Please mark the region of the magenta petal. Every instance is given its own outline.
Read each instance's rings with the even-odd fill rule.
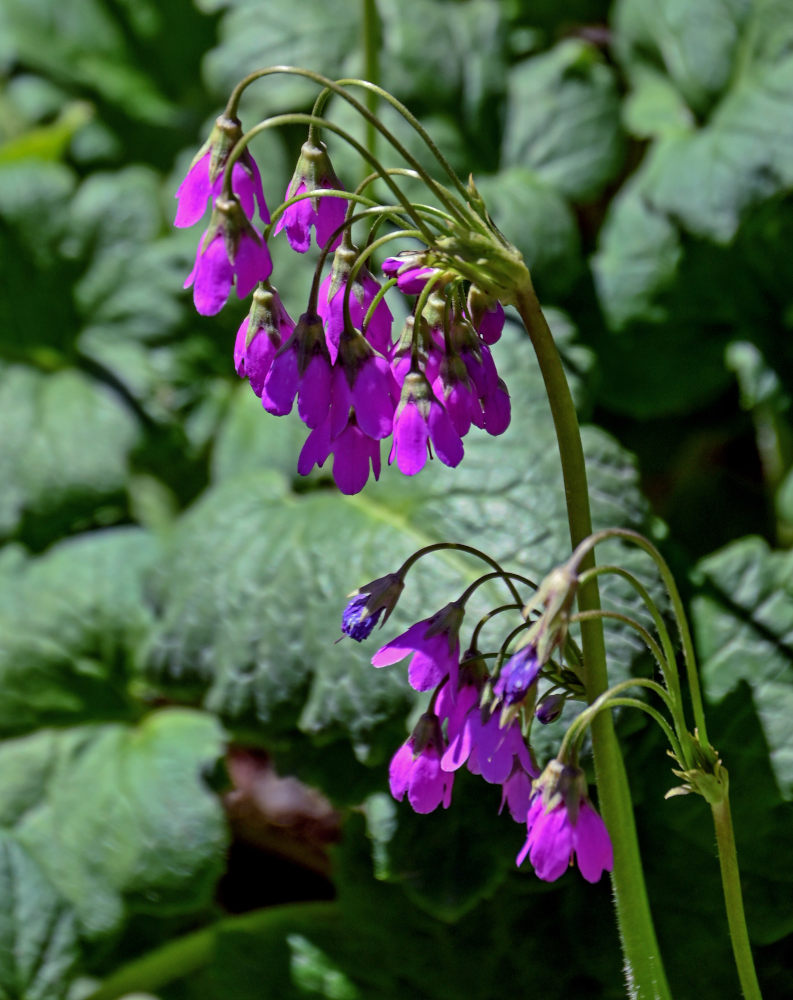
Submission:
[[[267,411],[276,415],[284,415],[290,412],[297,392],[299,377],[297,353],[293,346],[288,346],[286,350],[276,356],[273,362],[263,387],[262,396],[262,404]]]
[[[373,656],[371,662],[376,667],[381,667],[395,663],[403,659],[410,653],[414,652],[421,641],[428,627],[428,620],[422,620],[412,626],[402,634],[380,648]]]
[[[269,334],[260,329],[254,336],[245,353],[245,372],[252,390],[258,397],[262,395],[263,387],[278,348],[278,344],[273,342]]]
[[[410,685],[417,691],[426,691],[435,687],[448,675],[449,671],[438,657],[433,649],[426,642],[425,649],[416,651],[409,664],[408,677]],[[445,645],[447,641],[445,635],[440,637]]]
[[[484,311],[479,323],[478,332],[485,344],[491,345],[497,342],[501,336],[505,322],[505,316],[503,307],[500,302],[496,301],[493,308]]]
[[[239,299],[247,296],[259,281],[264,281],[269,277],[272,271],[272,263],[267,245],[258,234],[256,238],[245,231],[241,237],[235,262],[237,292]]]
[[[509,394],[503,385],[499,385],[496,390],[484,398],[484,426],[487,432],[492,435],[498,435],[504,432],[509,425],[511,417],[511,406]]]
[[[207,151],[189,170],[176,193],[178,204],[174,225],[178,227],[188,227],[193,225],[201,219],[205,212],[210,192],[209,171],[211,152]]]
[[[361,491],[365,485],[369,474],[369,450],[365,438],[357,427],[351,424],[334,443],[334,457],[333,472],[334,480],[340,491],[346,495],[354,495]]]
[[[439,403],[435,403],[430,406],[429,423],[429,432],[438,458],[447,466],[454,467],[461,461],[464,453],[463,445],[460,436],[454,428],[444,408]]]
[[[602,819],[586,800],[581,800],[575,832],[576,842],[576,854],[579,868],[584,878],[591,883],[597,882],[604,870],[611,871],[613,867],[613,849],[607,829]]]
[[[327,421],[310,432],[302,448],[298,459],[297,470],[300,475],[307,476],[315,464],[320,468],[329,456],[331,443],[329,433],[329,422]]]
[[[443,801],[445,784],[449,777],[441,770],[437,754],[429,752],[429,747],[415,760],[412,770],[408,790],[408,799],[412,807],[417,813],[424,814],[431,812]]]
[[[455,771],[468,760],[473,746],[473,736],[470,721],[466,721],[451,740],[448,747],[444,753],[441,762],[442,769],[449,771]]]
[[[414,762],[413,751],[410,743],[404,743],[397,751],[392,758],[389,768],[389,783],[392,796],[400,802],[407,791]]]
[[[559,806],[538,819],[529,834],[530,848],[530,860],[538,877],[546,881],[555,881],[565,872],[569,864],[573,849],[573,832],[565,806]]]
[[[239,328],[235,340],[233,356],[235,369],[237,373],[240,377],[245,377],[246,373],[245,368],[245,346],[249,321],[249,317],[246,317]]]
[[[346,210],[347,202],[345,198],[332,197],[320,197],[315,220],[316,240],[319,247],[324,248],[333,233],[343,224]],[[341,237],[337,234],[330,248],[334,249],[339,245]],[[329,185],[326,189],[330,189]]]
[[[502,806],[507,803],[511,817],[517,822],[525,824],[527,816],[531,794],[531,780],[525,772],[519,770],[512,774],[503,785]]]
[[[326,359],[320,355],[315,355],[309,363],[300,381],[298,396],[298,410],[300,417],[308,427],[317,427],[327,418],[331,403],[331,382],[332,370]]]
[[[394,445],[398,467],[404,475],[415,475],[425,466],[427,458],[427,441],[429,433],[427,425],[419,412],[418,407],[411,401],[406,404],[402,411],[396,419],[394,427]]]
[[[296,252],[305,253],[309,249],[310,241],[310,227],[314,214],[310,197],[297,202],[285,211],[276,227],[276,232],[282,228],[286,228],[287,238],[291,246]],[[305,185],[301,183],[293,194],[297,194],[305,191]]]
[[[362,431],[371,438],[380,439],[387,437],[392,431],[395,406],[391,391],[392,382],[389,367],[385,359],[372,356],[363,363],[353,388],[352,395],[358,423]]]
[[[223,308],[230,290],[233,273],[225,248],[225,243],[222,233],[217,234],[202,255],[200,245],[194,271],[193,297],[196,309],[201,315],[215,315]]]

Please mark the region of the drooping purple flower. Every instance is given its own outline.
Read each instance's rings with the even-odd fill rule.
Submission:
[[[586,796],[586,785],[581,771],[554,760],[548,766],[535,784],[535,789],[527,815],[527,839],[517,858],[517,864],[521,865],[527,855],[538,877],[546,881],[554,881],[562,875],[575,857],[582,875],[590,883],[598,882],[604,870],[609,872],[613,866],[613,852],[609,834],[603,821]]]
[[[417,813],[430,813],[441,804],[447,809],[451,800],[453,776],[440,768],[440,760],[443,747],[443,740],[438,720],[432,713],[424,713],[411,736],[393,756],[389,769],[389,783],[392,795],[400,802],[406,793],[410,804]]]
[[[350,284],[352,269],[359,254],[351,245],[343,243],[336,251],[331,272],[322,283],[319,292],[317,311],[324,325],[328,350],[332,364],[336,361],[339,343],[344,329],[344,301],[347,294],[350,320],[354,328],[362,330],[365,316],[381,286],[364,265],[360,268]],[[386,354],[391,346],[391,328],[393,317],[384,299],[380,299],[364,333],[367,341],[380,353]]]
[[[355,411],[357,423],[363,433],[375,440],[380,440],[391,434],[396,406],[395,394],[396,386],[387,361],[375,353],[361,335],[356,333],[350,336],[345,333],[341,343],[336,366],[333,370],[331,389],[331,438],[337,437],[345,427],[351,408]]]
[[[520,765],[516,763],[511,774],[502,785],[502,798],[499,812],[503,810],[505,803],[514,821],[522,824],[526,822],[532,794],[532,782],[531,777]]]
[[[454,428],[461,438],[467,434],[472,423],[479,427],[484,427],[484,414],[478,397],[473,389],[464,364],[458,356],[443,357],[436,379],[432,383],[433,392],[442,403],[451,421]]]
[[[363,586],[350,596],[342,615],[342,632],[359,642],[369,636],[383,613],[385,612],[381,627],[391,614],[404,588],[404,580],[400,574],[390,573]]]
[[[459,631],[464,615],[464,608],[456,602],[451,602],[434,615],[413,625],[405,632],[379,649],[372,658],[374,667],[382,667],[395,663],[411,655],[408,675],[411,686],[418,691],[425,691],[435,687],[448,676],[456,688],[459,657]]]
[[[321,249],[327,244],[331,236],[344,222],[347,202],[345,198],[322,196],[318,193],[324,190],[343,190],[330,161],[325,144],[321,141],[316,143],[309,139],[303,144],[297,166],[287,189],[285,197],[286,203],[300,194],[309,194],[313,196],[300,199],[285,209],[275,226],[275,234],[285,228],[290,246],[299,253],[306,253],[310,244],[312,226],[315,230],[317,244]],[[340,234],[334,238],[331,250],[338,246]]]
[[[398,256],[386,258],[382,265],[383,272],[390,278],[396,278],[399,290],[409,295],[419,294],[423,289],[432,275],[437,273],[437,269],[428,266],[423,263],[423,255],[409,252]]]
[[[500,725],[499,713],[481,709],[478,703],[471,706],[456,725],[450,719],[448,729],[448,747],[441,762],[445,770],[454,771],[466,763],[470,773],[479,774],[489,783],[502,784],[507,780],[517,763],[523,770],[532,775],[537,773],[522,735],[519,722],[515,719],[505,726]]]
[[[262,393],[264,382],[277,352],[294,329],[294,324],[283,306],[276,290],[263,284],[255,289],[251,309],[238,330],[234,348],[234,363],[238,376],[247,378],[255,394],[260,397]]]
[[[196,310],[203,315],[214,315],[220,311],[228,298],[232,283],[236,284],[238,297],[242,298],[249,294],[258,282],[267,280],[272,270],[272,263],[267,245],[256,229],[247,221],[237,200],[222,201],[218,199],[208,228],[198,245],[194,267],[185,281],[184,288],[192,286]]]
[[[505,321],[505,316],[503,307],[499,301],[486,293],[475,285],[471,285],[468,293],[467,304],[473,325],[484,343],[491,346],[500,339]]]
[[[400,471],[407,475],[416,475],[426,464],[429,441],[433,444],[438,457],[446,466],[455,467],[462,459],[464,451],[460,435],[454,427],[445,409],[435,396],[425,375],[416,371],[410,371],[405,378],[400,401],[394,420],[393,433],[394,437],[389,463],[396,461]]]
[[[504,663],[493,686],[493,691],[500,701],[509,706],[514,705],[523,700],[531,687],[535,682],[539,673],[541,665],[537,653],[536,646],[530,642],[514,653]]]
[[[379,478],[381,468],[380,459],[380,443],[362,432],[357,423],[355,412],[351,411],[346,425],[338,435],[331,437],[331,417],[327,418],[309,434],[299,456],[297,469],[300,475],[307,475],[315,464],[321,468],[329,455],[333,453],[333,478],[340,491],[346,495],[354,495],[362,490],[368,479],[370,464],[375,480]]]
[[[547,725],[555,721],[560,717],[566,701],[566,694],[559,692],[544,696],[540,701],[535,710],[535,716],[542,725]]]
[[[305,424],[312,429],[318,428],[325,423],[330,409],[332,370],[325,345],[324,331],[319,317],[310,313],[304,313],[299,319],[289,339],[276,354],[264,383],[261,397],[263,407],[272,414],[281,416],[290,412],[296,395],[298,400],[298,413]]]

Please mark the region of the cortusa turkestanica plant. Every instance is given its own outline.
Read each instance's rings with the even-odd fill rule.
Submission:
[[[354,495],[381,472],[381,442],[391,439],[387,459],[406,476],[417,475],[433,457],[452,468],[464,460],[464,440],[472,428],[496,436],[508,430],[511,415],[509,391],[496,366],[506,307],[515,308],[532,342],[556,430],[570,528],[571,556],[537,583],[509,570],[470,544],[438,542],[427,546],[351,595],[342,615],[342,633],[361,643],[389,620],[412,566],[430,554],[448,548],[485,563],[486,571],[456,597],[381,646],[371,658],[375,668],[391,669],[406,660],[409,684],[428,699],[423,714],[389,764],[391,794],[422,814],[453,806],[455,774],[462,768],[501,788],[501,806],[525,831],[516,841],[516,863],[529,862],[540,879],[555,881],[574,864],[589,883],[610,871],[630,998],[669,1000],[670,994],[648,904],[625,769],[612,722],[612,708],[645,712],[662,728],[681,783],[668,794],[698,793],[705,798],[713,814],[731,937],[743,993],[751,999],[760,997],[746,930],[729,808],[727,773],[708,736],[691,638],[675,580],[651,541],[623,528],[592,532],[586,473],[577,417],[559,356],[521,255],[496,228],[472,179],[463,184],[414,116],[386,91],[362,79],[331,80],[309,70],[271,66],[241,80],[178,191],[177,225],[195,225],[211,203],[212,213],[187,281],[200,314],[220,312],[233,285],[241,299],[253,292],[250,311],[233,341],[234,365],[271,415],[285,415],[295,407],[308,432],[296,465],[302,475],[333,457],[332,476],[341,492]],[[276,126],[305,124],[308,134],[282,204],[269,213],[249,144],[252,138]],[[275,115],[244,131],[237,115],[241,95],[251,84],[279,72],[314,80],[319,90],[312,112]],[[268,242],[283,235],[298,255],[317,243],[317,263],[307,265],[307,302],[296,322],[288,315],[276,290]],[[609,684],[603,623],[609,617],[636,631],[654,657],[658,674]],[[595,547],[615,536],[640,548],[655,565],[674,611],[677,641],[644,585],[625,567],[595,564]],[[448,180],[444,185],[432,177],[358,96],[388,102],[416,132]],[[397,166],[387,165],[326,115],[331,98],[346,101],[398,156]],[[655,634],[622,612],[601,608],[598,581],[603,574],[618,575],[631,586],[653,619]],[[549,724],[572,703],[580,704],[552,760],[538,761],[532,748],[532,726]],[[333,168],[326,139],[351,144],[366,165],[362,182],[348,190]],[[484,582],[504,587],[507,601],[472,623],[466,604]],[[429,200],[415,203],[404,194],[403,179],[423,181]],[[580,757],[585,736],[591,739],[595,782],[588,782]],[[396,329],[391,311],[396,296],[406,300],[408,319]],[[686,697],[677,672],[678,643],[685,663]]]

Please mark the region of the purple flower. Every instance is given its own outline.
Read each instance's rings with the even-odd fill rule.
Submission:
[[[560,717],[566,701],[566,694],[560,692],[547,695],[542,698],[536,708],[535,712],[535,716],[541,724],[547,725],[555,721]]]
[[[598,882],[604,870],[609,871],[613,868],[613,853],[610,838],[604,822],[586,797],[586,788],[582,772],[554,760],[548,766],[536,783],[527,816],[527,839],[517,858],[517,864],[521,865],[527,855],[538,877],[546,881],[554,881],[562,875],[575,857],[582,875],[590,883]]]
[[[342,615],[342,632],[359,642],[368,637],[384,611],[386,612],[381,627],[391,614],[404,588],[403,578],[398,574],[390,573],[363,586],[350,596]]]
[[[239,120],[219,116],[210,136],[195,158],[175,195],[178,200],[177,212],[174,224],[178,227],[189,227],[199,221],[204,214],[209,199],[215,200],[221,193],[224,169],[231,153],[243,134]],[[266,223],[270,222],[269,213],[264,198],[259,170],[247,147],[232,166],[232,191],[239,198],[243,211],[249,220],[253,218],[257,201],[262,220]]]
[[[485,344],[492,345],[498,341],[502,333],[505,321],[504,309],[499,301],[486,293],[473,284],[469,290],[467,301],[468,308],[474,327]]]
[[[355,411],[357,423],[363,433],[375,440],[383,439],[391,433],[396,403],[394,397],[395,385],[387,360],[373,353],[372,349],[360,334],[343,338],[337,366],[333,369],[331,389],[330,413],[331,417],[331,438],[338,436],[346,425],[351,408]]]
[[[323,142],[315,143],[309,139],[302,147],[298,163],[285,195],[286,203],[300,194],[312,193],[312,197],[303,198],[286,207],[275,227],[275,234],[285,228],[288,240],[293,249],[302,254],[308,250],[311,237],[310,230],[314,226],[317,244],[321,248],[325,246],[334,232],[343,225],[348,200],[333,196],[324,198],[318,194],[323,190],[343,190],[327,154],[327,148]],[[330,249],[335,249],[341,239],[337,235]]]
[[[409,681],[415,690],[424,691],[435,687],[449,675],[456,688],[459,657],[459,629],[464,616],[464,608],[456,602],[452,602],[428,619],[416,623],[405,632],[379,649],[371,659],[375,668],[393,664],[410,655]]]
[[[298,411],[301,419],[309,428],[319,428],[326,420],[330,409],[332,370],[325,345],[324,331],[319,317],[305,312],[299,319],[289,339],[280,349],[272,362],[262,390],[262,404],[268,412],[281,416],[290,412],[296,395],[298,399]]]
[[[358,255],[356,250],[350,246],[342,244],[336,252],[332,269],[320,287],[317,311],[324,323],[327,346],[331,361],[335,363],[344,326],[344,301],[352,269]],[[355,328],[361,330],[367,312],[381,286],[363,265],[353,279],[348,296],[350,321]],[[368,342],[382,354],[386,354],[391,348],[391,328],[393,317],[384,299],[380,299],[364,333]]]
[[[213,315],[219,312],[227,300],[231,285],[235,281],[238,296],[242,298],[249,294],[258,282],[266,280],[272,271],[272,264],[268,248],[262,237],[245,218],[237,200],[222,201],[218,198],[210,225],[199,243],[194,267],[184,284],[185,289],[192,285],[196,310],[203,315]]]
[[[472,387],[465,366],[459,357],[443,357],[437,378],[432,382],[433,392],[442,403],[455,429],[461,438],[468,432],[472,423],[480,427],[484,427],[484,414],[478,398]]]
[[[483,712],[478,703],[468,708],[462,718],[454,721],[450,718],[448,728],[448,738],[449,744],[442,761],[443,768],[450,771],[456,770],[466,762],[470,773],[479,774],[489,783],[502,785],[509,777],[517,763],[526,772],[533,775],[536,771],[522,735],[519,722],[515,719],[506,726],[501,727],[498,713]]]
[[[260,285],[254,292],[250,311],[238,330],[234,348],[234,361],[237,374],[248,379],[251,387],[257,396],[261,396],[265,380],[277,352],[294,328],[294,324],[284,308],[275,289]]]
[[[504,805],[507,804],[510,814],[516,823],[526,823],[532,793],[532,782],[531,777],[520,765],[516,764],[513,769],[512,773],[502,785],[502,798],[499,813],[503,810]]]
[[[431,275],[438,273],[436,269],[423,264],[423,255],[410,252],[403,255],[387,258],[382,265],[383,272],[390,278],[396,278],[398,289],[406,294],[418,294],[422,291]]]
[[[503,664],[493,687],[493,691],[500,701],[510,706],[522,701],[537,678],[541,667],[534,644],[529,643],[516,652]]]
[[[330,454],[334,455],[333,478],[340,491],[346,495],[352,495],[361,491],[368,480],[370,462],[375,480],[380,476],[380,443],[364,433],[358,426],[354,411],[352,411],[343,430],[337,436],[331,437],[331,416],[309,433],[299,456],[297,468],[299,474],[306,476],[314,465],[321,467]]]
[[[451,799],[453,776],[439,767],[443,743],[438,719],[429,712],[422,716],[413,733],[392,758],[389,769],[389,782],[392,795],[400,802],[407,793],[409,803],[417,813],[431,813],[439,804],[448,809]]]
[[[464,452],[460,435],[454,427],[447,412],[435,396],[425,375],[420,372],[411,372],[405,377],[400,402],[395,415],[393,431],[394,437],[389,463],[396,459],[400,471],[407,475],[415,475],[426,465],[429,441],[433,444],[438,458],[448,466],[454,467],[461,461]]]

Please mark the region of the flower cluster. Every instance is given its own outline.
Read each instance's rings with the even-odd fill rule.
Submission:
[[[557,880],[575,855],[584,878],[595,882],[611,865],[611,844],[604,826],[588,799],[582,773],[575,767],[552,760],[541,776],[527,741],[526,715],[548,722],[562,709],[557,695],[537,699],[538,680],[549,665],[545,655],[559,643],[546,639],[549,633],[565,632],[559,609],[566,605],[559,592],[559,573],[538,590],[545,609],[536,622],[526,626],[530,639],[510,654],[484,654],[474,646],[461,655],[460,633],[465,614],[465,595],[381,646],[372,657],[373,666],[383,668],[408,659],[408,682],[418,692],[432,692],[429,707],[392,759],[389,770],[390,791],[398,801],[406,797],[416,813],[428,813],[451,804],[455,774],[461,767],[502,788],[501,803],[516,822],[527,825],[527,842],[518,856],[518,865],[528,855],[539,878]],[[350,596],[342,617],[342,631],[359,642],[368,637],[385,611],[384,622],[390,615],[404,588],[404,569],[374,581]],[[496,671],[492,674],[486,661],[495,655]]]
[[[371,250],[353,245],[347,197],[334,171],[324,144],[312,129],[273,225],[262,192],[260,176],[236,119],[222,116],[178,191],[177,226],[197,223],[210,202],[213,211],[184,287],[192,286],[197,312],[211,316],[222,309],[233,285],[241,298],[255,289],[250,312],[236,335],[234,364],[271,415],[286,415],[294,406],[309,432],[296,466],[303,476],[332,457],[332,475],[341,492],[359,493],[372,473],[377,480],[381,469],[381,441],[392,438],[388,460],[408,476],[418,473],[433,454],[446,466],[457,466],[464,454],[463,439],[473,425],[492,435],[502,434],[510,422],[510,396],[497,370],[489,347],[499,339],[505,320],[501,303],[458,272],[436,247],[390,257],[381,266],[390,284],[384,288],[370,270]],[[266,239],[284,230],[291,248],[303,255],[310,247],[312,230],[321,253],[318,269],[329,255],[332,266],[320,284],[321,270],[316,271],[305,312],[293,323],[269,280],[273,268]],[[406,296],[417,296],[412,313],[397,337],[385,295],[391,285]],[[257,206],[265,231],[255,228]]]

